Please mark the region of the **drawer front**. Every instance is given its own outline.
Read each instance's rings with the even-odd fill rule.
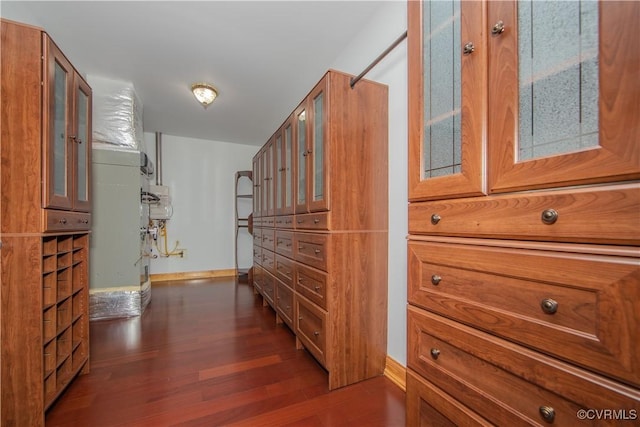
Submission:
[[[295,291],[302,295],[317,305],[326,310],[327,308],[327,274],[309,267],[301,264],[296,264],[296,272]]]
[[[640,244],[640,228],[638,224],[638,213],[640,209],[640,184],[624,185],[564,191],[550,191],[520,195],[496,196],[429,202],[413,203],[409,204],[409,233],[416,234],[483,237],[528,240],[636,245]],[[552,210],[556,212],[555,222]]]
[[[279,280],[276,279],[276,285],[277,289],[276,294],[276,311],[285,323],[293,330],[294,326],[293,320],[294,318],[294,294],[291,289]]]
[[[276,279],[272,275],[265,271],[263,273],[263,283],[262,294],[265,299],[271,307],[275,309],[276,287]]]
[[[550,412],[554,414],[553,426],[574,426],[578,420],[577,415],[579,409],[612,408],[640,412],[640,391],[610,381],[551,358],[470,328],[440,316],[409,306],[408,311],[408,367],[428,379],[447,394],[455,396],[460,402],[488,420],[498,425],[546,425]],[[609,425],[609,420],[594,420],[592,425]]]
[[[274,222],[274,227],[279,228],[293,229],[294,227],[294,217],[293,215],[290,215],[286,216],[279,216],[275,217]]]
[[[278,230],[276,230],[275,251],[279,254],[283,255],[290,258],[293,258],[293,232]]]
[[[43,209],[43,228],[45,232],[54,231],[79,231],[90,230],[92,225],[90,213],[86,213],[63,211],[48,209]]]
[[[262,248],[258,244],[254,242],[253,251],[253,261],[254,265],[262,265]]]
[[[295,271],[294,273],[295,263],[290,259],[276,254],[275,259],[275,273],[276,277],[293,288],[294,280]]]
[[[262,244],[262,234],[263,228],[261,227],[257,227],[255,223],[254,222],[253,235],[254,244],[258,244],[260,247]]]
[[[297,337],[312,355],[317,359],[319,363],[326,367],[326,363],[325,352],[327,339],[326,334],[326,322],[327,316],[325,312],[307,300],[297,295],[294,300],[294,304],[297,315],[295,326],[295,330]]]
[[[409,278],[408,298],[409,302],[484,330],[636,385],[640,384],[640,341],[637,337],[637,315],[640,311],[640,259],[587,255],[547,251],[502,248],[427,242],[411,242],[408,251]]]
[[[258,265],[257,265],[253,267],[253,284],[255,288],[258,292],[262,294],[263,290],[264,276],[264,271],[262,267]]]
[[[436,426],[446,427],[469,426],[494,426],[452,397],[409,369],[406,374],[406,408],[407,426],[431,427]]]
[[[270,251],[275,251],[275,230],[266,228],[262,230],[261,237],[262,243],[262,247]]]
[[[275,254],[272,252],[263,248],[262,251],[262,262],[261,264],[265,270],[272,274],[275,274]]]
[[[329,230],[329,212],[321,212],[319,213],[315,213],[296,215],[295,220],[295,229]]]
[[[294,233],[294,259],[299,262],[306,264],[325,271],[327,270],[327,248],[330,238],[328,234]]]
[[[275,223],[275,218],[272,216],[268,217],[263,217],[262,220],[262,226],[265,227],[269,228],[273,228]]]

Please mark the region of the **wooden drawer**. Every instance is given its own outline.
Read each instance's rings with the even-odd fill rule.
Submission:
[[[298,229],[329,230],[329,212],[320,212],[318,213],[300,214],[295,216],[295,228]]]
[[[275,218],[272,216],[268,217],[263,217],[262,220],[262,226],[264,227],[273,228],[275,223]]]
[[[274,227],[276,228],[280,228],[293,229],[294,227],[294,217],[293,215],[289,215],[287,216],[279,216],[275,217],[274,222]]]
[[[258,244],[254,242],[253,251],[253,261],[254,265],[262,265],[262,248]]]
[[[605,408],[640,413],[640,391],[611,381],[561,362],[544,355],[473,329],[443,317],[409,306],[408,311],[408,367],[425,377],[447,394],[454,396],[464,405],[497,425],[548,425],[542,414],[545,409],[554,412],[553,426],[575,426],[578,421],[577,414],[580,409],[598,409]],[[596,420],[591,420],[591,425],[610,425],[610,420]]]
[[[261,235],[262,247],[270,251],[275,251],[275,230],[273,229],[264,228],[262,231]]]
[[[48,209],[43,209],[43,228],[45,232],[54,231],[79,231],[90,230],[92,225],[91,220],[91,214],[87,213],[64,211]]]
[[[263,281],[262,294],[264,298],[268,303],[271,307],[275,309],[276,287],[276,281],[275,277],[270,274],[266,270],[263,273]]]
[[[326,331],[327,313],[300,295],[296,295],[294,299],[294,304],[297,315],[295,323],[295,331],[297,338],[304,346],[318,361],[322,365],[326,367],[326,361],[325,354],[327,338]]]
[[[275,256],[275,276],[289,286],[293,287],[294,281],[294,262],[290,259],[277,254]]]
[[[408,368],[406,378],[406,426],[430,427],[434,426],[445,427],[470,426],[493,426],[493,425],[443,391],[415,373]]]
[[[639,212],[640,208],[640,183],[614,186],[593,187],[563,191],[549,191],[512,195],[413,203],[409,204],[409,233],[414,234],[500,238],[508,239],[636,245],[640,244]],[[544,211],[549,213],[551,209],[557,212],[557,220],[551,224],[546,224],[542,219]],[[439,216],[439,221],[431,220],[434,215]]]
[[[295,288],[296,292],[302,295],[320,307],[327,310],[327,274],[309,267],[302,264],[296,264],[296,275]]]
[[[292,290],[278,279],[276,279],[276,285],[277,289],[276,294],[276,311],[280,318],[294,331],[294,323],[293,319],[295,318],[294,313],[294,294]]]
[[[294,259],[299,262],[306,264],[325,271],[327,270],[327,247],[329,242],[330,236],[326,234],[294,233]]]
[[[262,262],[261,264],[265,270],[272,274],[275,274],[275,254],[271,251],[263,248],[262,251]]]
[[[276,230],[275,249],[276,253],[286,256],[293,259],[293,232],[288,231]]]
[[[262,267],[258,265],[254,265],[253,270],[253,283],[255,290],[262,294],[263,290],[264,278],[264,271]]]
[[[255,223],[254,222],[253,236],[254,244],[258,244],[260,247],[262,244],[262,234],[263,228],[259,227],[256,227]]]
[[[637,336],[637,315],[640,311],[640,260],[632,258],[560,252],[428,242],[410,242],[408,249],[408,299],[411,303],[506,338],[636,385],[640,385],[640,341]]]

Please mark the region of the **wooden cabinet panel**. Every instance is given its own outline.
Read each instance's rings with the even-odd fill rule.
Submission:
[[[482,416],[499,425],[538,425],[550,421],[543,416],[543,411],[552,412],[554,425],[569,426],[575,425],[577,410],[585,408],[624,408],[628,411],[640,411],[640,392],[632,388],[608,382],[604,379],[538,353],[530,351],[434,314],[409,306],[408,313],[408,332],[411,338],[408,353],[408,366]],[[608,425],[608,420],[594,420],[596,425]]]
[[[290,229],[294,228],[294,219],[293,215],[287,215],[285,216],[279,216],[275,217],[274,222],[274,226],[277,228],[285,228]]]
[[[295,263],[290,259],[280,255],[276,255],[275,260],[275,267],[276,275],[279,279],[288,284],[294,284],[295,268]]]
[[[409,285],[408,298],[409,302],[500,336],[636,385],[640,384],[640,346],[634,332],[636,313],[640,312],[640,262],[636,259],[558,252],[439,243],[421,242],[409,244]]]
[[[262,251],[262,262],[261,264],[263,268],[267,271],[272,274],[275,274],[276,270],[275,267],[275,254],[269,250],[263,248]]]
[[[86,230],[90,230],[92,225],[91,220],[91,213],[86,213],[65,211],[49,209],[43,210],[43,230],[48,232],[51,231],[63,231]]]

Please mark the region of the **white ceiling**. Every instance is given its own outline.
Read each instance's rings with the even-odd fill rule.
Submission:
[[[86,1],[4,1],[0,2],[0,13],[3,17],[36,25],[45,29],[81,73],[132,82],[143,105],[143,125],[145,132],[156,132],[187,137],[255,145],[262,145],[320,78],[351,39],[384,3],[380,1]],[[190,93],[190,85],[197,81],[209,82],[218,88],[219,98],[205,110]]]

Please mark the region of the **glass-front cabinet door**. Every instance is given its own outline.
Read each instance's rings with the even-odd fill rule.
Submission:
[[[54,43],[45,37],[44,41],[46,48],[46,67],[43,105],[46,110],[44,123],[45,135],[44,149],[45,159],[43,202],[45,208],[72,209],[72,202],[73,182],[72,165],[73,147],[71,143],[73,115],[73,77],[74,71],[71,65]]]
[[[327,187],[328,172],[326,166],[327,162],[326,135],[326,92],[327,78],[324,78],[309,95],[309,115],[310,137],[308,155],[308,162],[309,168],[307,172],[308,186],[308,201],[309,211],[321,211],[329,209],[329,198],[326,191]]]
[[[261,157],[262,189],[262,207],[261,209],[263,216],[268,216],[273,214],[273,195],[271,182],[271,169],[273,143],[273,139],[267,143]]]
[[[486,3],[474,1],[444,0],[435,2],[408,1],[409,133],[409,200],[425,200],[458,197],[485,194],[485,183],[483,166],[486,117],[486,45],[483,28]]]
[[[74,135],[70,135],[73,149],[74,167],[74,210],[87,212],[91,211],[90,191],[91,163],[91,105],[92,95],[90,87],[84,81],[79,78],[75,78],[74,89],[75,96],[74,119]]]
[[[283,194],[282,181],[284,169],[283,165],[284,163],[282,128],[276,134],[273,152],[274,154],[274,192],[275,190],[274,199],[274,214],[282,214],[283,202]]]
[[[282,133],[283,143],[283,159],[282,166],[283,170],[281,176],[280,184],[282,188],[283,198],[282,214],[291,214],[294,212],[293,205],[293,169],[293,155],[294,151],[293,147],[294,127],[294,118],[292,115],[284,124]]]
[[[295,140],[296,164],[296,190],[295,213],[301,213],[307,212],[307,171],[309,167],[308,156],[310,151],[308,145],[308,134],[307,111],[306,101],[296,109],[294,114],[296,123],[296,136]]]
[[[253,217],[255,218],[261,216],[261,191],[260,166],[260,151],[254,157],[252,162],[253,176]]]
[[[640,8],[640,2],[550,1],[521,0],[517,2],[488,2],[489,58],[489,153],[490,163],[489,186],[491,192],[504,192],[521,189],[544,188],[638,178],[640,171],[640,115],[639,68],[640,60],[637,31]]]

